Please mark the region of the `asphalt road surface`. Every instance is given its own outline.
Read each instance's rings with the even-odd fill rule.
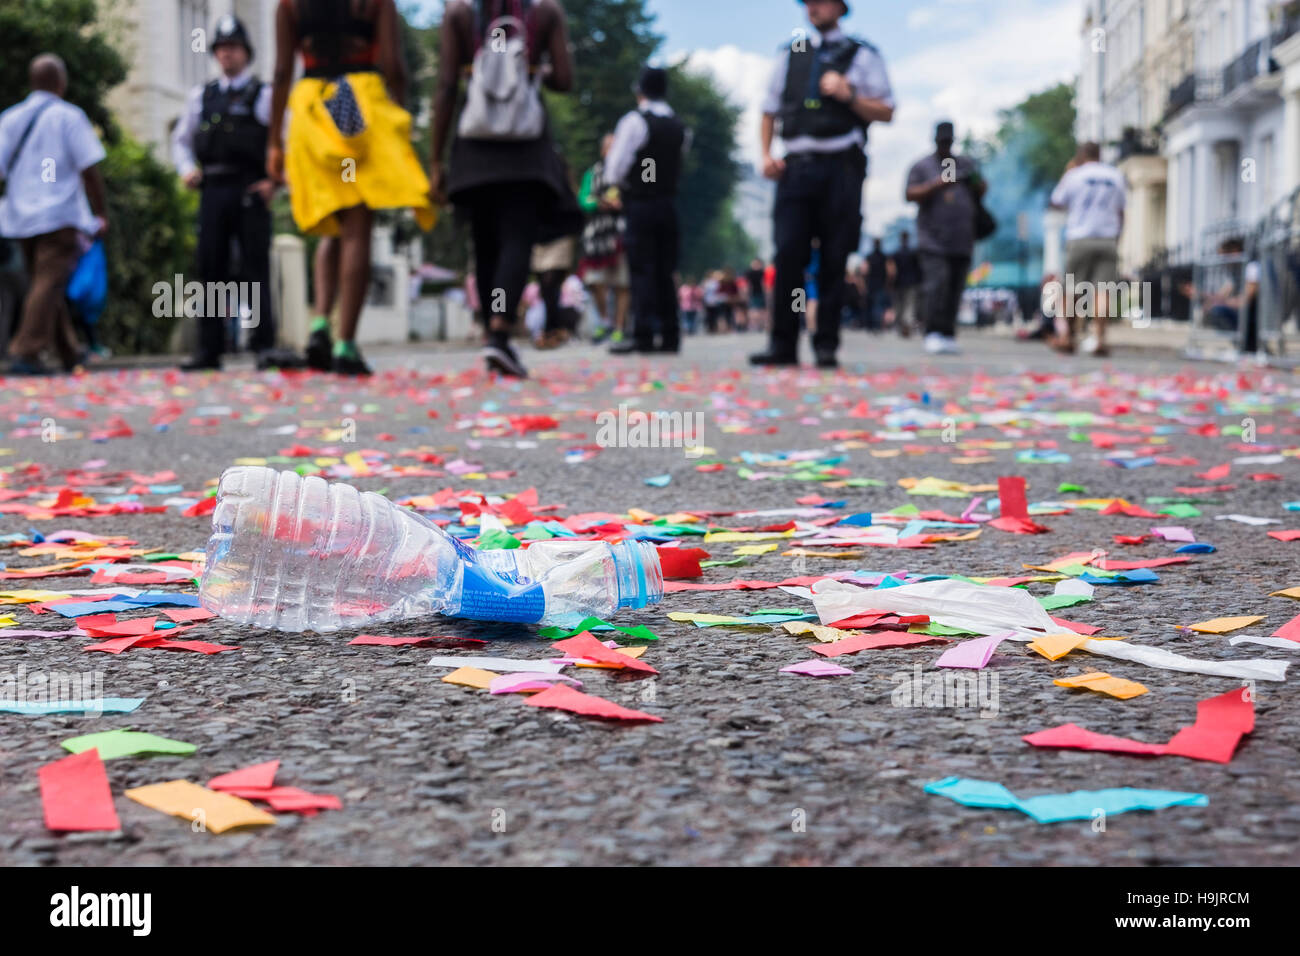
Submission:
[[[619,615],[661,635],[642,658],[660,671],[653,679],[584,668],[584,691],[663,717],[661,724],[622,725],[525,706],[523,698],[445,684],[428,648],[348,646],[352,636],[270,633],[214,619],[186,635],[240,647],[236,652],[86,654],[82,639],[0,640],[0,671],[102,671],[105,695],[148,699],[130,716],[0,716],[0,860],[7,864],[210,865],[317,864],[895,864],[1251,865],[1300,861],[1300,675],[1255,687],[1256,725],[1230,763],[1031,748],[1020,736],[1065,723],[1160,743],[1196,718],[1196,703],[1241,683],[1075,653],[1054,663],[1007,641],[983,673],[998,689],[994,708],[894,706],[900,673],[934,673],[940,645],[871,650],[836,658],[854,673],[825,679],[779,672],[810,657],[807,641],[775,628],[700,628],[666,619],[670,610],[738,614],[805,603],[778,590],[670,593],[661,605]],[[684,355],[616,359],[589,345],[523,355],[535,373],[527,383],[488,383],[473,353],[393,348],[369,356],[381,373],[366,384],[234,369],[214,376],[168,376],[156,369],[9,386],[0,399],[0,468],[35,460],[55,488],[62,469],[175,473],[192,495],[237,459],[272,456],[291,447],[387,452],[394,464],[418,464],[399,452],[421,448],[515,474],[506,478],[378,476],[355,483],[399,498],[454,487],[496,494],[533,488],[561,512],[788,509],[812,493],[843,504],[844,515],[909,505],[960,513],[970,498],[910,497],[898,480],[933,476],[977,485],[1023,474],[1031,503],[1081,497],[1177,497],[1174,487],[1231,484],[1194,518],[1145,519],[1086,510],[1040,518],[1049,533],[1023,536],[986,528],[978,538],[919,550],[870,549],[862,559],[790,558],[778,551],[704,572],[708,583],[858,569],[1000,577],[1072,552],[1101,548],[1122,559],[1167,557],[1176,546],[1160,540],[1124,547],[1111,536],[1182,524],[1219,550],[1158,571],[1159,584],[1097,588],[1094,601],[1056,613],[1130,640],[1209,660],[1295,659],[1297,653],[1177,628],[1221,615],[1268,615],[1243,633],[1265,636],[1300,612],[1300,604],[1268,593],[1300,584],[1300,543],[1274,540],[1265,531],[1300,526],[1282,503],[1300,499],[1300,459],[1235,465],[1219,482],[1193,477],[1209,466],[1298,447],[1300,383],[1291,373],[1187,363],[1168,352],[1126,352],[1108,360],[1058,358],[1038,345],[967,335],[965,356],[929,359],[917,343],[847,332],[843,373],[752,372],[742,364],[757,335],[687,339]],[[215,836],[131,801],[124,789],[178,778],[196,781],[270,759],[282,760],[277,783],[340,796],[344,809]],[[192,757],[128,757],[106,763],[122,831],[58,835],[44,827],[36,769],[65,755],[58,742],[75,735],[127,726],[198,745]],[[1016,811],[968,808],[922,789],[952,775],[1002,783],[1021,796],[1122,786],[1205,793],[1210,804],[1043,825]],[[595,442],[595,413],[625,403],[639,409],[702,413],[707,457],[691,460],[678,448],[605,448],[585,461],[565,451]],[[0,512],[0,533],[73,529],[122,536],[171,553],[203,548],[210,521],[168,512],[36,521]],[[882,486],[828,489],[815,482],[740,478],[742,452],[818,451]],[[382,634],[490,637],[485,654],[541,658],[546,644],[530,628],[435,619],[368,628]],[[1129,700],[1055,686],[1052,680],[1093,669],[1141,682],[1150,692]],[[1163,443],[1160,455],[1199,463],[1123,468],[1104,460],[1135,445],[1088,440],[1094,432]],[[939,427],[902,436],[917,410],[963,422],[968,411],[1005,413],[944,441]],[[557,426],[518,435],[493,431],[495,415],[554,415]],[[76,577],[2,583],[12,587],[89,587]],[[12,606],[20,627],[67,626]],[[1221,429],[1244,424],[1256,430],[1257,452]],[[1229,513],[1279,520],[1263,528],[1214,518]],[[1027,450],[1068,454],[1069,462],[1016,460]],[[134,434],[92,440],[118,416]],[[25,488],[28,478],[11,471],[0,488]],[[708,546],[715,559],[731,559],[734,545]],[[838,431],[885,438],[848,444]],[[1087,495],[1057,493],[1062,482],[1085,486]],[[38,562],[0,552],[11,569]],[[666,488],[644,481],[670,473]]]

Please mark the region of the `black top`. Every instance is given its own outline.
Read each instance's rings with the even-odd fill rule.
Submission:
[[[887,271],[887,257],[883,251],[873,251],[866,258],[869,268],[867,276],[867,286],[869,291],[874,292],[882,291],[886,287]]]
[[[681,170],[682,149],[685,138],[685,125],[675,116],[657,114],[643,109],[640,113],[647,125],[648,136],[628,173],[622,190],[628,198],[675,198]]]
[[[251,79],[241,90],[221,89],[219,80],[213,80],[204,86],[201,103],[200,123],[194,138],[194,155],[204,169],[205,178],[233,176],[261,178],[264,174],[268,135],[268,128],[256,119],[255,106],[262,84],[258,79]]]
[[[295,14],[299,39],[306,42],[304,53],[304,76],[332,79],[345,73],[376,69],[377,53],[375,46],[376,24],[374,20],[356,16],[353,11],[353,0],[295,0]],[[354,56],[344,59],[345,42],[348,37],[364,41],[366,48],[358,57],[355,53],[355,44],[351,46]]]
[[[800,136],[829,139],[860,129],[865,133],[868,125],[849,106],[834,99],[822,99],[820,92],[820,81],[823,74],[829,71],[847,74],[860,47],[860,42],[845,35],[814,48],[805,42],[796,47],[793,42],[789,48],[786,80],[782,95],[779,115],[782,138],[787,140]]]
[[[900,249],[893,255],[896,270],[895,283],[896,288],[909,288],[919,284],[921,280],[919,261],[914,249],[910,248]]]

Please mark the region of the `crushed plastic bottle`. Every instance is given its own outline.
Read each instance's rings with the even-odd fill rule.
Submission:
[[[572,625],[591,615],[606,617],[621,608],[640,608],[662,599],[663,581],[657,550],[645,541],[618,543],[556,539],[535,542],[527,548],[478,552],[421,516],[371,492],[362,493],[351,486],[262,467],[234,467],[222,474],[200,586],[202,606],[229,620],[285,631],[331,631],[436,614],[489,621]]]

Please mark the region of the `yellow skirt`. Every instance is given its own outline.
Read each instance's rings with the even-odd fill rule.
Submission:
[[[381,74],[372,72],[346,74],[365,128],[351,137],[341,134],[324,102],[335,96],[339,83],[315,78],[301,78],[290,92],[285,151],[285,169],[294,220],[301,231],[316,235],[338,235],[337,211],[362,204],[372,209],[412,208],[420,227],[427,231],[436,223],[436,210],[430,199],[428,178],[410,142],[411,115],[389,97]]]

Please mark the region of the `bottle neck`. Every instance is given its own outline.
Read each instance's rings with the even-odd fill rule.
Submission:
[[[663,585],[662,572],[657,552],[651,543],[640,541],[629,540],[611,546],[618,589],[618,607],[638,609],[660,602],[663,595]]]

